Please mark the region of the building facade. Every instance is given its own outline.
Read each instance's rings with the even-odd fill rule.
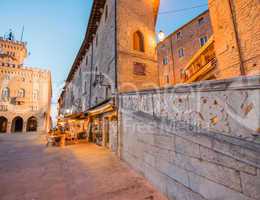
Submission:
[[[260,174],[259,153],[259,63],[259,27],[256,19],[260,19],[258,0],[219,0],[209,1],[209,10],[175,32],[156,46],[155,37],[155,25],[160,1],[142,0],[135,1],[121,0],[94,0],[85,38],[72,67],[59,100],[59,116],[58,125],[72,132],[86,132],[90,141],[110,149],[144,176],[171,200],[196,199],[206,200],[217,199],[255,200],[260,198],[259,187]],[[225,79],[196,83],[195,82],[210,79]],[[254,30],[246,32],[248,24]],[[231,34],[226,37],[225,29]],[[169,85],[175,87],[162,88]],[[174,86],[181,83],[186,85]],[[158,53],[157,61],[156,48]]]
[[[51,73],[46,70],[42,70],[34,68],[24,67],[23,62],[27,55],[26,43],[15,41],[11,33],[7,38],[0,38],[0,89],[1,93],[0,100],[0,133],[33,132],[46,132],[51,127],[50,110],[52,92],[51,85]]]
[[[171,34],[165,39],[157,45],[158,65],[159,74],[160,82],[160,86],[170,86],[185,82],[183,81],[183,73],[184,69],[190,61],[195,54],[204,46],[213,35],[209,11],[207,10]],[[210,79],[214,79],[213,77]]]

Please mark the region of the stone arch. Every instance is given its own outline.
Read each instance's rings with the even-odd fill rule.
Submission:
[[[0,133],[6,133],[7,131],[8,119],[6,117],[2,116],[0,116]]]
[[[142,32],[138,30],[139,31],[134,32],[133,37],[133,49],[137,51],[144,52],[145,52],[145,47],[144,36]]]
[[[36,132],[38,128],[38,121],[36,117],[33,116],[31,117],[27,120],[26,131],[29,132]]]
[[[19,132],[23,132],[23,128],[24,122],[23,118],[19,116],[15,117],[12,121],[12,125],[11,130],[13,133]]]

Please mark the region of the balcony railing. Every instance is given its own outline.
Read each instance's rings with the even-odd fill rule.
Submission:
[[[212,36],[207,43],[194,55],[188,64],[183,70],[181,73],[182,82],[185,83],[191,83],[196,81],[207,80],[212,78],[213,76],[214,78],[213,73],[216,69],[217,68],[217,64],[214,47],[214,41]]]

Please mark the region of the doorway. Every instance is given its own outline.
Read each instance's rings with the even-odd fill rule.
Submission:
[[[23,130],[23,119],[20,117],[15,117],[12,122],[12,132],[17,133],[18,132],[22,132]]]
[[[109,139],[110,141],[109,134],[109,120],[110,119],[106,118],[104,120],[104,143],[106,144],[104,144],[106,148],[110,148],[110,147],[109,144],[110,146],[110,142]]]
[[[6,118],[2,116],[0,118],[0,133],[6,133],[7,131],[7,125],[8,121],[7,118]]]
[[[27,122],[27,126],[26,131],[29,132],[36,132],[37,130],[37,121],[36,117],[30,117]]]

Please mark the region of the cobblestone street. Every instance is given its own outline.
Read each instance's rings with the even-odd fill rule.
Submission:
[[[64,148],[50,147],[45,147],[44,136],[30,135],[20,135],[0,135],[0,200],[36,200],[40,199],[57,200],[62,199],[109,200],[142,200],[160,200],[164,199],[161,195],[152,188],[146,180],[138,175],[122,162],[117,159],[113,154],[108,151],[93,144],[81,144],[70,146]]]

